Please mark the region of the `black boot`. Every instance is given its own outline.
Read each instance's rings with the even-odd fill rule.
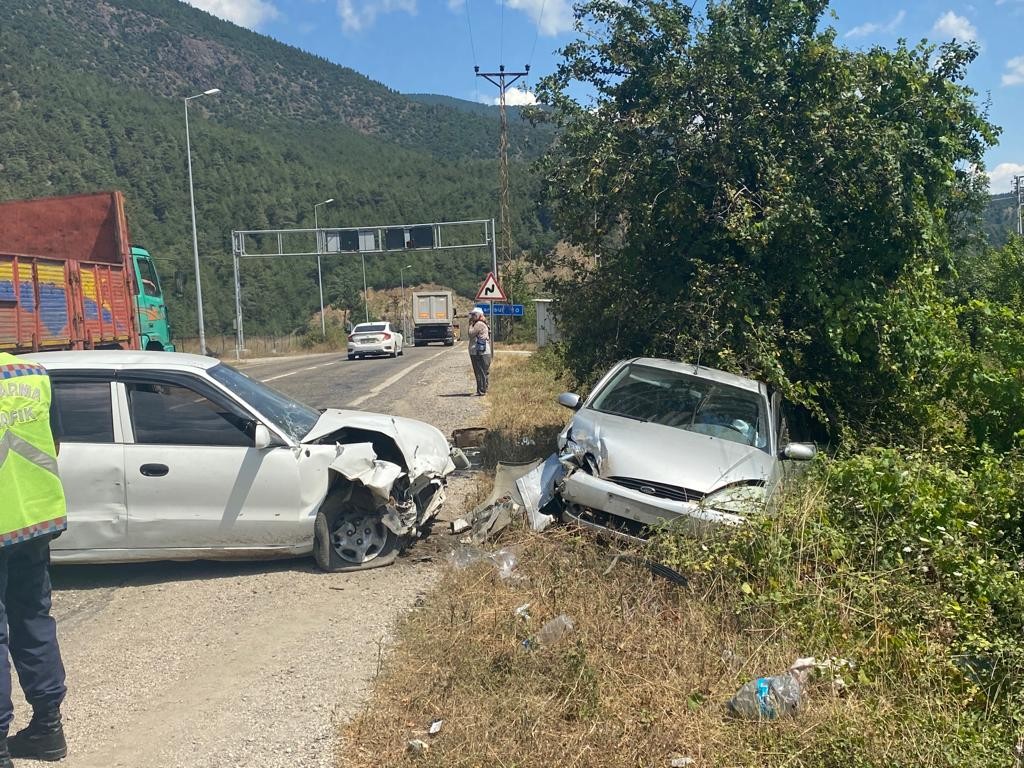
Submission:
[[[0,738],[0,768],[15,768],[11,758],[8,747],[8,742],[6,734],[3,734]]]
[[[8,748],[12,757],[49,761],[57,761],[67,756],[67,746],[63,731],[60,710],[35,711],[28,726],[8,739]],[[1,761],[0,768],[5,768]]]

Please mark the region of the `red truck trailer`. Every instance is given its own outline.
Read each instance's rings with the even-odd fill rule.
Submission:
[[[140,348],[135,302],[134,267],[122,192],[107,192],[0,203],[0,350],[15,353],[61,349]]]

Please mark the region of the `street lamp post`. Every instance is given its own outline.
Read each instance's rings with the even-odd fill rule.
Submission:
[[[190,137],[188,115],[188,105],[190,101],[205,96],[211,96],[220,93],[220,89],[212,88],[194,96],[184,97],[186,136],[191,213],[195,276],[197,299],[197,314],[200,354],[206,355],[207,351],[205,336],[200,268],[198,248],[196,218],[190,143]]]
[[[330,198],[322,202],[314,205],[314,224],[317,247],[317,258],[318,280],[321,319],[322,327],[322,335],[326,338],[326,330],[324,308],[322,279],[321,260],[321,253],[322,249],[321,242],[321,235],[318,225],[318,208],[334,202],[334,198]]]
[[[404,271],[412,267],[412,264],[404,266],[400,270],[402,305],[402,326],[403,340],[407,334],[407,322],[406,322],[408,307],[406,303],[406,299],[404,279]]]

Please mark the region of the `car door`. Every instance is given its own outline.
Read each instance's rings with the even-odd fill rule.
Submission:
[[[312,521],[300,519],[298,459],[292,448],[280,442],[263,449],[254,448],[255,417],[215,385],[195,375],[160,372],[132,372],[118,376],[119,395],[129,416],[131,439],[125,446],[125,473],[127,486],[128,538],[133,547],[179,549],[293,547],[312,537]]]
[[[52,545],[55,550],[118,549],[126,547],[127,519],[124,470],[124,443],[115,418],[113,372],[51,372],[51,427],[59,446],[58,467],[68,507],[68,529]]]

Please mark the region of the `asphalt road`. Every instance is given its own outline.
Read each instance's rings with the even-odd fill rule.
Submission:
[[[361,408],[386,389],[397,384],[414,371],[421,370],[432,360],[446,353],[458,351],[459,344],[454,348],[439,346],[407,347],[400,358],[368,358],[349,361],[344,353],[331,353],[292,357],[244,361],[234,365],[248,374],[313,407]]]

